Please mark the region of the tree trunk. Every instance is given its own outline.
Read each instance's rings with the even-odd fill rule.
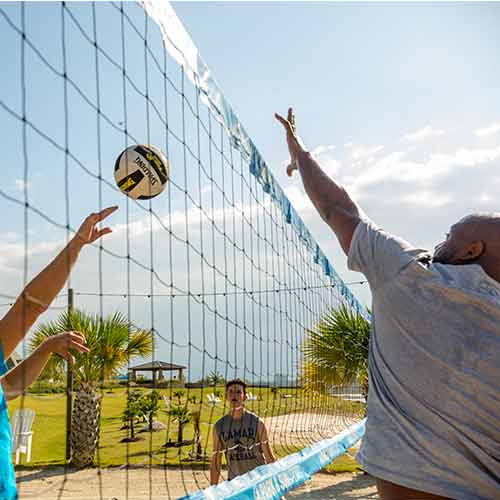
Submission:
[[[183,430],[184,424],[179,423],[178,434],[178,442],[181,443],[182,443],[183,439]]]
[[[133,439],[135,438],[135,431],[134,422],[134,418],[133,416],[130,420],[130,438]]]
[[[72,448],[71,464],[78,467],[92,466],[99,439],[100,417],[101,396],[93,387],[85,387],[76,393],[73,407],[72,420],[72,430],[71,434]]]
[[[196,458],[198,459],[202,459],[203,457],[203,453],[201,440],[201,436],[199,434],[196,439],[197,443],[196,448]]]

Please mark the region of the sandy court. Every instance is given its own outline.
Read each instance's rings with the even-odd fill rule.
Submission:
[[[150,469],[144,466],[107,468],[103,469],[68,470],[66,474],[63,467],[22,470],[17,472],[18,485],[21,499],[60,500],[162,500],[178,498],[208,486],[208,470],[193,470],[188,466],[184,469],[155,466]],[[295,413],[286,415],[264,418],[273,445],[306,446],[322,439],[335,436],[359,420],[346,416],[303,413]],[[368,499],[372,500],[377,498],[375,484],[371,476],[360,474],[330,474],[318,473],[310,481],[301,487],[287,494],[287,498],[300,498],[305,500],[350,499]]]
[[[351,417],[339,415],[325,415],[313,413],[294,413],[283,415],[263,418],[268,430],[271,442],[273,444],[306,446],[326,438],[334,437],[350,426],[360,421]]]
[[[132,468],[128,470],[117,468],[99,469],[90,469],[65,473],[63,467],[47,469],[34,469],[17,472],[20,499],[61,500],[162,500],[184,496],[187,492],[193,492],[208,485],[207,471],[183,472],[178,469],[148,468]],[[335,499],[339,500],[356,499],[377,500],[375,481],[370,476],[361,474],[328,474],[318,473],[308,483],[288,494],[286,498],[294,498],[306,500],[322,500]]]

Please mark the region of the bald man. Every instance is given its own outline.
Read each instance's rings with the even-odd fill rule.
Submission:
[[[321,216],[335,233],[348,259],[349,268],[364,273],[370,285],[373,303],[372,328],[369,355],[369,388],[366,433],[357,458],[367,472],[376,477],[380,500],[437,500],[442,499],[491,500],[500,498],[500,214],[471,215],[454,224],[443,242],[436,247],[433,255],[383,231],[370,222],[344,188],[328,177],[307,151],[296,135],[294,114],[290,108],[287,118],[275,115],[285,128],[291,163],[288,168],[289,176],[298,168],[307,193]]]

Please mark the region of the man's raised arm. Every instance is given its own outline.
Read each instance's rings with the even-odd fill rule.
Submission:
[[[47,267],[38,274],[25,288],[14,304],[0,322],[0,340],[3,350],[4,358],[7,359],[39,316],[46,310],[65,284],[71,270],[76,261],[79,254],[84,245],[92,243],[102,236],[111,232],[111,228],[106,227],[99,230],[98,224],[117,209],[117,207],[109,207],[98,213],[93,213],[86,218],[75,235],[66,246]]]
[[[362,216],[362,211],[352,199],[344,188],[331,179],[305,149],[301,141],[296,134],[295,119],[292,108],[289,108],[287,119],[278,114],[274,115],[285,128],[288,147],[291,158],[291,163],[286,170],[290,177],[294,170],[298,168],[302,178],[305,190],[320,215],[335,233],[346,255],[348,254],[353,233]]]

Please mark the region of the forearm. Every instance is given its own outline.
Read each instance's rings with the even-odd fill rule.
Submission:
[[[210,484],[213,485],[217,485],[219,481],[220,476],[221,464],[221,460],[214,455],[214,456],[211,461],[210,470]]]
[[[333,230],[337,236],[346,254],[348,253],[351,239],[354,229],[362,216],[362,211],[344,188],[328,176],[310,154],[304,151],[300,151],[297,156],[297,162],[304,186],[306,192],[322,218]]]
[[[46,344],[41,344],[31,355],[2,377],[1,382],[7,400],[13,399],[21,395],[25,389],[29,387],[38,377],[42,371],[51,355],[51,351],[47,348]]]
[[[82,244],[77,238],[73,238],[48,266],[41,271],[26,287],[24,291],[25,296],[33,302],[37,303],[42,307],[48,307],[63,287],[66,282],[82,248]]]
[[[74,237],[47,267],[40,272],[25,288],[13,306],[0,323],[0,335],[5,359],[7,359],[37,319],[48,307],[63,287],[78,256],[82,247],[81,242]]]
[[[264,447],[263,451],[266,462],[266,464],[272,463],[276,461],[276,458],[270,446],[268,445],[264,445]]]
[[[355,202],[343,187],[328,176],[314,159],[309,152],[302,151],[298,155],[298,161],[299,171],[301,175],[306,192],[314,205],[322,217],[327,220],[334,207],[338,207],[349,213],[359,216],[360,212],[359,208]]]

